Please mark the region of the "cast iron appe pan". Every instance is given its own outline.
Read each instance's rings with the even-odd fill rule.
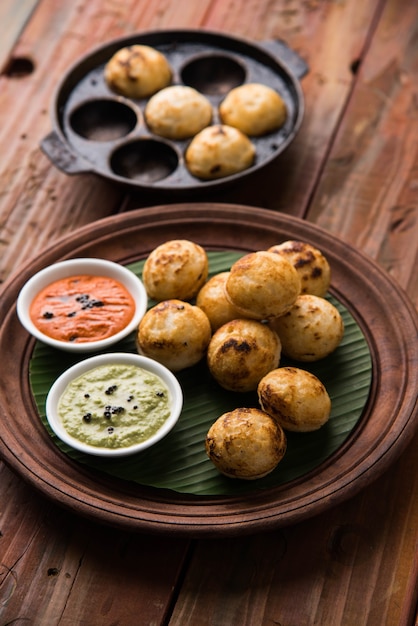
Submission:
[[[304,100],[299,80],[309,71],[306,63],[282,41],[275,40],[258,43],[212,31],[198,30],[160,30],[141,33],[109,42],[86,54],[69,69],[58,86],[53,100],[51,115],[54,130],[41,141],[41,148],[57,168],[68,174],[94,173],[131,191],[167,192],[178,197],[189,197],[206,190],[215,191],[237,184],[244,184],[257,172],[273,162],[294,139],[300,127],[304,112]],[[260,82],[275,88],[284,99],[288,112],[287,120],[282,128],[263,137],[252,137],[257,155],[253,166],[239,173],[215,180],[203,181],[190,175],[184,163],[183,155],[190,141],[171,141],[154,135],[147,129],[144,119],[144,110],[148,99],[134,100],[116,94],[106,85],[103,74],[104,65],[119,48],[140,43],[154,47],[164,53],[173,69],[173,84],[184,84],[194,87],[210,100],[213,110],[213,124],[219,123],[218,106],[230,89],[247,82]]]

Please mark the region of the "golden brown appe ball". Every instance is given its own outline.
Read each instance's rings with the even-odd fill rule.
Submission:
[[[248,137],[239,130],[228,125],[214,125],[203,129],[191,141],[185,152],[185,163],[187,168],[192,175],[200,179],[207,180],[216,179],[234,174],[243,171],[253,164],[256,152],[255,147]]]
[[[143,267],[142,279],[148,295],[153,299],[159,301],[170,299],[189,300],[195,296],[206,281],[208,276],[208,259],[206,251],[197,243],[184,239],[174,239],[163,243],[155,248],[148,256]]]
[[[242,316],[238,309],[232,305],[226,297],[225,292],[225,283],[230,272],[224,271],[211,277],[200,290],[196,298],[196,304],[205,312],[209,319],[213,333],[225,323]]]
[[[279,424],[264,412],[254,408],[238,408],[220,416],[208,431],[205,442],[206,453],[215,466],[220,472],[229,477],[250,480],[261,478],[275,469],[286,453],[286,436]]]
[[[191,87],[180,85],[173,85],[163,89],[151,97],[145,108],[145,121],[152,132],[160,136],[176,140],[186,139],[195,135],[212,122],[212,106],[206,97]]]
[[[137,335],[137,349],[140,354],[152,358],[166,366],[172,371],[179,371],[196,364],[204,357],[211,337],[211,329],[209,321],[204,312],[196,306],[175,299],[161,302],[146,312],[139,325]]]
[[[312,362],[324,358],[332,353],[337,348],[344,336],[344,322],[337,308],[329,301],[321,297],[308,294],[301,294],[289,311],[281,317],[270,321],[270,325],[278,334],[282,343],[283,354],[295,360],[306,362]]]
[[[267,325],[255,320],[243,319],[235,319],[220,327],[213,335],[208,346],[207,359],[209,370],[220,386],[231,391],[242,392],[255,390],[260,379],[269,371],[277,367],[279,363],[281,352],[280,341],[276,333],[271,330]]]
[[[276,254],[265,251],[258,251],[244,256],[232,265],[229,276],[225,284],[226,296],[234,306],[241,310],[244,316],[255,319],[264,320],[282,315],[293,305],[301,289],[300,279],[296,270],[288,260]]]
[[[286,430],[300,432],[307,432],[317,430],[327,422],[330,416],[331,408],[331,400],[323,383],[313,374],[303,369],[292,367],[282,367],[268,373],[259,383],[257,391],[261,408],[271,416]]]
[[[289,240],[279,244],[269,247],[268,251],[281,255],[288,259],[294,266],[300,275],[301,281],[301,294],[306,293],[321,296],[325,295],[330,285],[331,277],[331,270],[327,259],[320,250],[308,243],[294,240]]]
[[[106,64],[104,72],[105,79],[109,87],[115,92],[130,98],[142,98],[150,96],[159,90],[169,85],[172,79],[172,70],[165,56],[157,50],[149,46],[143,45],[133,45],[122,48],[116,52]]]
[[[220,118],[223,123],[237,128],[249,136],[261,136],[278,129],[285,123],[287,116],[287,108],[282,98],[272,87],[259,83],[249,83],[232,89],[226,96],[219,106],[219,112]]]

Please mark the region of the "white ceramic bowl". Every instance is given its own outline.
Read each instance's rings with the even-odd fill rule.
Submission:
[[[183,406],[183,396],[181,387],[174,374],[164,366],[150,358],[131,353],[107,353],[87,358],[74,365],[64,372],[53,384],[47,396],[46,403],[46,417],[51,428],[58,438],[76,450],[92,455],[106,457],[120,457],[134,454],[150,447],[159,441],[169,433],[177,422]],[[170,398],[170,415],[156,433],[144,441],[125,447],[113,448],[99,447],[80,441],[69,434],[63,425],[58,413],[58,406],[62,395],[69,384],[75,379],[97,367],[112,364],[118,364],[133,365],[148,371],[158,376],[165,384],[168,389]]]
[[[96,258],[75,258],[53,264],[41,270],[29,279],[20,291],[17,301],[17,313],[20,321],[27,331],[39,340],[55,348],[66,351],[82,353],[99,351],[114,344],[136,329],[147,308],[147,293],[141,280],[129,269],[115,262]],[[41,332],[32,321],[29,314],[30,306],[35,296],[44,288],[53,282],[61,279],[80,274],[88,275],[105,276],[117,280],[129,291],[135,302],[135,312],[129,324],[116,334],[101,340],[79,343],[74,343],[67,341],[61,341],[50,337]]]

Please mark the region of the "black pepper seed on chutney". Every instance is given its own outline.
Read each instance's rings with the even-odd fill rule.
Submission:
[[[40,291],[31,303],[30,312],[30,317],[39,330],[49,337],[62,341],[69,341],[75,343],[83,343],[105,339],[119,332],[129,324],[135,312],[135,304],[131,295],[123,285],[117,280],[103,276],[80,275],[66,278],[52,283]]]
[[[70,435],[91,445],[110,448],[123,447],[146,440],[156,432],[170,415],[169,393],[161,379],[156,375],[131,365],[113,364],[105,366],[100,366],[85,373],[68,385],[60,400],[59,415],[64,427]],[[79,407],[79,411],[74,410],[75,406]]]

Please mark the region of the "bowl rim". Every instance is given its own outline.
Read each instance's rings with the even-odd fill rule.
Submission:
[[[50,265],[40,270],[30,277],[20,290],[17,298],[16,309],[19,320],[26,330],[38,340],[53,347],[67,352],[80,353],[92,352],[107,348],[119,341],[135,330],[147,310],[148,298],[146,290],[142,281],[133,271],[121,264],[113,261],[94,257],[74,257]],[[120,331],[104,339],[80,343],[72,343],[58,340],[48,336],[39,330],[29,317],[29,306],[35,296],[42,288],[55,281],[77,273],[103,275],[116,279],[128,289],[135,302],[135,312],[129,323]]]
[[[118,457],[132,455],[148,448],[157,443],[171,431],[180,417],[183,405],[183,393],[180,384],[175,376],[168,368],[151,358],[133,353],[121,352],[105,353],[86,358],[78,362],[67,369],[54,381],[47,395],[45,406],[46,419],[53,432],[60,440],[78,451],[95,456],[108,457]],[[171,410],[169,416],[156,433],[143,442],[124,447],[114,448],[108,448],[90,445],[80,441],[69,434],[60,421],[57,411],[58,402],[67,386],[71,381],[89,371],[104,364],[120,364],[133,365],[150,372],[160,377],[169,390]]]

